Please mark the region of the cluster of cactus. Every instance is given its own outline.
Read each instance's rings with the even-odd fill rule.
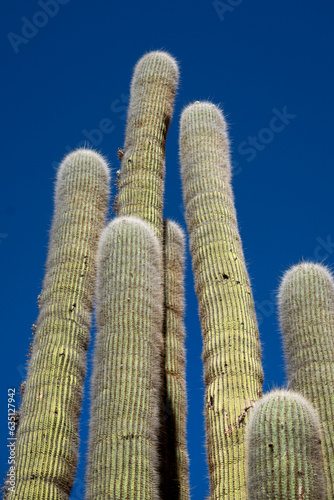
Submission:
[[[86,499],[186,500],[190,498],[186,433],[187,408],[185,374],[184,283],[185,234],[177,223],[163,219],[165,143],[178,83],[178,64],[168,53],[159,51],[146,54],[136,65],[132,82],[124,149],[120,151],[121,165],[117,180],[116,215],[105,227],[110,177],[108,164],[100,154],[88,149],[76,150],[63,160],[57,175],[54,214],[39,313],[17,432],[15,490],[7,484],[5,498],[24,500],[69,499],[78,460],[78,430],[92,311],[96,293],[97,333],[91,389],[90,431],[86,483]],[[290,390],[277,390],[262,397],[263,372],[256,314],[239,233],[231,183],[231,165],[226,123],[220,108],[208,102],[195,102],[183,110],[180,128],[180,164],[190,248],[203,337],[205,395],[206,441],[211,490],[209,500],[334,499],[334,281],[329,271],[321,264],[301,263],[287,272],[280,286],[279,307]]]

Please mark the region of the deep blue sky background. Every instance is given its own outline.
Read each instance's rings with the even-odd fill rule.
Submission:
[[[66,153],[87,138],[82,131],[96,129],[103,118],[111,119],[115,130],[102,136],[97,148],[110,159],[114,172],[120,167],[115,151],[123,145],[126,103],[133,67],[142,54],[149,50],[166,49],[180,62],[181,81],[167,142],[165,214],[185,226],[179,171],[178,146],[179,117],[184,106],[191,101],[209,99],[222,106],[229,124],[235,175],[233,181],[239,224],[259,318],[265,376],[264,391],[283,384],[284,376],[275,294],[281,274],[291,265],[309,257],[333,265],[333,160],[333,32],[334,3],[328,1],[317,4],[311,0],[221,1],[230,8],[219,15],[212,1],[186,0],[163,2],[123,2],[63,0],[58,13],[30,38],[14,47],[8,38],[10,32],[21,36],[25,20],[44,22],[36,13],[42,9],[37,1],[16,0],[3,6],[1,19],[2,91],[2,154],[0,210],[0,252],[2,297],[0,454],[1,478],[7,472],[7,388],[17,387],[25,376],[26,353],[32,337],[30,327],[38,318],[37,298],[42,284],[53,205],[53,194],[56,166]],[[202,346],[197,303],[193,287],[190,258],[187,254],[186,321],[187,335],[188,433],[192,499],[204,499],[208,489],[204,442],[203,395],[201,352]],[[84,462],[86,449],[89,398],[86,390],[81,428],[82,442],[78,479],[71,499],[83,499]],[[279,132],[268,130],[275,115],[285,109],[290,117]],[[248,151],[250,137],[256,137],[258,150]]]

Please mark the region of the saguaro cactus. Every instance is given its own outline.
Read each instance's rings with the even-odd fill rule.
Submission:
[[[186,430],[187,405],[185,375],[185,337],[184,314],[185,303],[184,294],[184,268],[185,236],[183,231],[177,223],[169,220],[164,220],[164,243],[163,247],[164,265],[164,380],[162,395],[162,436],[160,444],[162,461],[161,472],[161,499],[185,500],[189,499],[189,481]]]
[[[204,346],[203,350],[204,372],[206,387],[205,404],[207,436],[207,449],[211,482],[211,500],[226,498],[230,500],[242,500],[246,498],[244,427],[248,418],[248,414],[255,401],[261,396],[263,375],[260,359],[260,345],[254,305],[239,235],[231,185],[231,170],[226,125],[222,114],[213,104],[203,102],[190,105],[183,112],[181,120],[180,143],[181,172],[195,283],[199,304]]]
[[[119,189],[117,197],[117,215],[127,215],[140,217],[152,226],[158,236],[162,241],[163,221],[163,202],[165,167],[165,145],[167,133],[171,119],[178,81],[178,67],[176,61],[167,52],[155,51],[147,54],[140,59],[135,68],[131,86],[130,101],[127,119],[126,135],[124,149],[121,154],[122,163],[118,181]]]
[[[97,297],[97,311],[98,333],[93,374],[89,461],[86,500],[102,500],[109,498],[119,500],[126,499],[159,500],[158,453],[159,407],[162,378],[163,267],[161,247],[152,229],[142,220],[132,217],[118,217],[104,229],[99,248],[99,267]]]
[[[248,482],[248,500],[326,500],[327,496],[326,489],[323,458],[321,447],[321,426],[318,415],[310,403],[298,393],[284,390],[276,390],[267,394],[256,404],[248,423],[247,438]]]
[[[181,229],[169,221],[163,222],[163,205],[165,166],[165,150],[166,138],[172,115],[179,74],[177,62],[167,52],[155,51],[143,56],[136,65],[132,81],[124,148],[120,155],[122,161],[119,175],[116,205],[118,215],[139,217],[144,220],[152,227],[160,241],[164,260],[164,295],[165,299],[163,331],[164,345],[164,371],[161,395],[160,441],[161,455],[161,498],[173,498],[186,499],[189,495],[189,487],[188,464],[186,446],[186,404],[184,344],[183,250]]]
[[[220,110],[212,104],[195,102],[182,112],[180,136],[181,171],[191,254],[202,327],[208,462],[211,482],[210,500],[245,500],[247,495],[245,429],[249,425],[249,500],[327,498],[323,483],[326,476],[328,498],[334,497],[334,459],[333,432],[334,410],[334,287],[332,277],[323,266],[303,263],[287,273],[281,286],[280,307],[290,385],[309,399],[320,414],[323,431],[323,446],[321,452],[319,423],[312,408],[302,397],[283,391],[268,395],[259,402],[251,419],[252,409],[262,394],[263,374],[260,359],[260,345],[254,305],[239,233],[231,183],[231,168],[226,123]],[[98,331],[94,362],[86,499],[189,500],[188,460],[186,446],[186,413],[184,325],[184,235],[176,223],[163,220],[163,204],[166,136],[171,118],[178,79],[178,64],[168,53],[156,51],[146,54],[136,65],[132,83],[124,149],[118,152],[122,162],[118,180],[117,218],[106,227],[100,242],[97,294]],[[108,200],[109,171],[103,158],[91,150],[78,150],[65,159],[58,173],[54,215],[39,316],[17,435],[16,491],[9,495],[10,500],[66,500],[69,496],[77,464],[78,425],[96,273],[98,241],[103,228]],[[325,474],[322,467],[322,452],[324,456]]]
[[[282,330],[286,362],[290,387],[294,390],[299,392],[311,402],[318,412],[320,417],[323,431],[323,450],[329,498],[334,498],[334,283],[333,276],[324,265],[305,262],[291,268],[284,276],[280,285],[279,300],[280,321]]]
[[[17,435],[16,488],[8,497],[23,500],[68,499],[74,480],[77,462],[78,442],[78,425],[86,363],[86,359],[95,287],[96,266],[96,253],[99,237],[104,225],[109,191],[109,172],[107,164],[101,156],[91,150],[77,150],[66,157],[58,170],[55,195],[55,207],[43,288],[40,300],[40,309],[24,395],[20,411],[20,421]]]

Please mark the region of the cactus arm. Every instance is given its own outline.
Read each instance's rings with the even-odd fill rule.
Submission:
[[[186,433],[187,403],[185,373],[185,334],[184,315],[185,311],[184,284],[185,235],[180,226],[173,221],[164,220],[164,229],[164,341],[165,345],[164,368],[164,390],[162,394],[162,423],[163,435],[160,442],[162,459],[161,474],[162,479],[161,492],[161,499],[189,500],[189,478]]]
[[[135,216],[145,221],[152,227],[161,243],[161,249],[164,244],[163,204],[165,169],[165,147],[167,134],[172,115],[179,75],[178,64],[167,52],[155,51],[146,54],[137,62],[132,79],[124,147],[120,152],[121,165],[118,181],[118,191],[115,202],[116,213],[120,216]],[[184,386],[180,394],[174,394],[175,379],[168,370],[169,363],[176,365],[184,377],[181,358],[172,362],[173,348],[168,344],[176,339],[176,334],[181,334],[182,312],[174,314],[165,307],[164,312],[163,337],[165,341],[163,348],[170,350],[163,354],[166,363],[161,390],[161,406],[159,440],[162,457],[160,493],[162,499],[167,498],[170,493],[183,495],[188,488],[187,475],[187,459],[185,439],[185,426],[186,416],[179,412],[180,396],[183,406],[185,401]],[[164,277],[165,295],[170,293],[172,284]],[[166,326],[174,322],[178,332],[165,331]],[[178,266],[182,257],[173,256]],[[168,251],[164,258],[171,258],[172,254]],[[170,413],[166,419],[166,403]],[[171,433],[172,420],[175,427]],[[179,357],[182,348],[180,340]],[[177,445],[175,439],[182,439]],[[168,276],[172,278],[172,269]],[[180,473],[183,479],[180,484]]]
[[[96,265],[96,253],[99,237],[104,225],[109,192],[109,171],[104,159],[95,152],[88,150],[77,150],[66,157],[58,170],[55,197],[55,207],[39,313],[26,385],[20,410],[20,421],[17,433],[16,492],[9,494],[9,498],[23,500],[68,499],[75,475],[78,455],[78,428],[90,327],[95,285]]]
[[[334,432],[333,428],[334,418],[334,283],[333,276],[324,265],[305,262],[288,269],[282,280],[279,291],[279,310],[285,356],[289,382],[291,389],[299,392],[311,402],[316,409],[320,417],[323,431],[323,450],[329,498],[334,498]]]
[[[90,437],[86,500],[125,499],[159,500],[158,454],[158,439],[160,390],[162,379],[162,354],[163,288],[162,277],[163,267],[161,246],[152,229],[148,224],[135,217],[117,217],[104,229],[99,248],[99,266],[97,296],[97,321],[98,331],[95,354],[91,398]]]
[[[244,429],[250,409],[255,401],[261,396],[263,375],[260,359],[260,345],[255,310],[238,229],[231,184],[231,172],[228,141],[225,121],[220,111],[211,103],[195,103],[185,109],[181,117],[180,140],[181,171],[183,191],[196,291],[198,299],[204,346],[203,347],[204,375],[206,387],[205,406],[207,437],[207,448],[211,486],[211,499],[244,500],[246,495]]]
[[[299,394],[291,391],[281,390],[275,390],[267,394],[256,404],[248,423],[247,432],[248,492],[248,500],[265,500],[269,498],[273,500],[327,500],[324,466],[321,445],[321,426],[319,418],[315,410],[309,402]]]
[[[119,190],[116,203],[118,215],[140,217],[152,226],[160,240],[162,241],[163,221],[162,217],[165,168],[165,145],[167,133],[171,119],[178,80],[178,67],[176,62],[167,52],[155,51],[144,55],[136,65],[131,85],[130,100],[127,121],[125,141],[119,180]]]

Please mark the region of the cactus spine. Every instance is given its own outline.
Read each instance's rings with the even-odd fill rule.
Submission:
[[[87,500],[118,499],[133,498],[146,500],[159,498],[158,458],[159,396],[162,380],[162,355],[163,289],[162,274],[163,268],[161,247],[152,229],[142,220],[132,217],[118,217],[107,226],[102,235],[99,250],[99,267],[97,297],[97,313],[98,333],[95,356],[92,390],[92,403],[90,429],[90,443]]]
[[[231,170],[226,125],[222,113],[213,105],[205,102],[192,104],[184,110],[181,118],[180,141],[181,172],[196,291],[198,297],[204,344],[203,350],[204,374],[206,389],[205,402],[208,458],[211,483],[211,500],[226,498],[230,500],[244,500],[246,495],[244,427],[248,417],[249,410],[261,395],[263,375],[260,359],[260,346],[255,311],[238,229],[231,185]]]
[[[256,404],[248,423],[247,435],[248,485],[249,491],[247,500],[323,500],[327,498],[325,481],[324,466],[321,447],[321,426],[318,415],[310,403],[298,393],[282,390],[276,390],[267,394]]]
[[[96,275],[96,253],[99,237],[104,225],[109,192],[109,171],[104,159],[95,152],[88,150],[77,150],[66,157],[58,170],[55,197],[55,207],[39,313],[24,395],[20,411],[20,421],[17,434],[16,493],[10,493],[9,498],[24,500],[67,499],[74,481],[78,449],[78,425],[86,363],[86,352],[88,345]]]
[[[164,352],[164,390],[162,394],[162,412],[163,435],[161,441],[161,453],[162,459],[161,476],[162,480],[161,491],[162,498],[185,500],[189,500],[189,486],[188,459],[186,437],[186,424],[187,408],[185,374],[185,364],[184,289],[184,269],[185,235],[179,224],[165,219],[164,224],[164,338],[165,347]]]
[[[334,279],[326,267],[320,264],[305,262],[291,268],[285,275],[280,285],[279,298],[280,321],[282,331],[289,383],[292,389],[299,392],[311,402],[318,412],[320,417],[323,431],[323,450],[329,498],[334,498],[334,433],[333,429],[334,415]]]
[[[155,51],[144,55],[136,65],[132,80],[124,149],[121,154],[122,161],[119,175],[116,207],[118,216],[132,216],[139,217],[151,226],[161,243],[162,255],[164,262],[164,291],[163,356],[164,362],[163,385],[161,391],[161,403],[159,441],[161,460],[161,476],[160,494],[162,499],[174,498],[187,499],[189,495],[188,461],[186,446],[186,410],[184,342],[183,253],[183,237],[177,225],[169,221],[163,222],[163,204],[165,165],[165,148],[166,138],[173,111],[173,106],[177,88],[179,71],[176,61],[167,52]]]
[[[169,54],[159,51],[148,53],[140,59],[135,68],[131,86],[130,101],[127,120],[126,135],[119,180],[119,189],[116,206],[118,215],[139,217],[148,222],[154,229],[162,242],[163,222],[163,202],[165,167],[165,147],[166,137],[172,115],[173,107],[178,81],[178,67],[175,61]]]
[[[132,82],[125,143],[118,182],[119,190],[116,202],[118,217],[104,230],[99,249],[99,275],[97,291],[98,336],[95,353],[87,478],[87,500],[111,498],[120,499],[189,500],[189,486],[185,423],[186,419],[183,274],[184,262],[184,244],[182,230],[169,220],[163,223],[164,157],[166,136],[171,118],[178,79],[178,65],[168,53],[157,51],[145,55],[137,64]],[[186,214],[204,341],[203,357],[206,388],[205,402],[209,467],[211,480],[210,499],[246,500],[246,460],[245,425],[249,423],[250,493],[248,500],[266,498],[326,498],[321,461],[319,424],[311,408],[302,398],[290,393],[277,392],[262,399],[250,421],[251,408],[261,396],[263,375],[260,360],[260,347],[253,301],[238,229],[231,185],[231,172],[226,125],[221,112],[210,103],[196,103],[184,110],[181,121],[180,156]],[[68,500],[76,468],[78,440],[77,432],[94,289],[97,244],[104,222],[108,196],[109,172],[104,160],[93,151],[79,150],[66,158],[58,174],[56,204],[39,317],[17,436],[16,492],[8,498]],[[323,450],[328,483],[328,498],[333,496],[334,459],[331,427],[333,422],[334,352],[333,328],[334,292],[332,277],[320,267],[308,264],[286,274],[281,288],[280,306],[291,386],[306,395],[320,412],[324,431]]]

